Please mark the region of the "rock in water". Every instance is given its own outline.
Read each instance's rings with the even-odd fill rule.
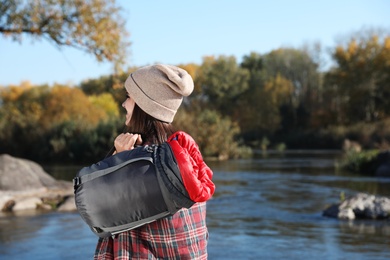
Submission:
[[[6,154],[2,154],[4,155],[0,155],[0,190],[7,191],[23,191],[34,190],[44,188],[53,188],[57,187],[57,181],[51,176],[45,172],[41,166],[36,163],[29,160],[17,158],[11,156]]]
[[[359,193],[351,197],[338,204],[334,204],[327,208],[323,213],[324,216],[332,217],[342,219],[390,219],[390,198],[378,196],[373,195],[364,193]]]

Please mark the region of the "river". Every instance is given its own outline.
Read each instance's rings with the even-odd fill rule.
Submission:
[[[208,204],[208,212],[207,221],[210,233],[208,250],[210,259],[352,259],[356,260],[363,259],[375,260],[390,259],[390,221],[368,220],[343,221],[322,216],[323,209],[330,204],[338,202],[342,193],[347,196],[362,192],[385,196],[390,196],[390,178],[367,177],[336,170],[335,165],[341,156],[339,152],[319,151],[287,151],[283,153],[260,154],[253,159],[208,163],[214,171],[214,181],[217,187],[215,194]],[[0,216],[0,259],[91,259],[94,251],[97,239],[76,213],[32,213],[22,215]],[[57,178],[72,179],[77,167],[47,167],[47,171]]]

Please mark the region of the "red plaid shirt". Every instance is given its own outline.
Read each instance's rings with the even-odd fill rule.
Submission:
[[[94,259],[167,259],[207,259],[207,247],[208,233],[206,225],[206,202],[194,204],[190,209],[182,209],[172,216],[150,223],[138,228],[116,235],[114,239],[112,237],[99,239],[95,254]]]

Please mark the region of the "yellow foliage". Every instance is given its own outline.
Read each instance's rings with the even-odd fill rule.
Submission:
[[[343,62],[348,61],[350,58],[348,54],[348,53],[345,52],[343,47],[341,46],[337,46],[335,52],[334,56],[335,56],[337,60],[339,60]]]
[[[180,64],[177,66],[187,71],[193,79],[195,79],[197,75],[198,70],[200,66],[196,64],[192,63],[188,64]]]
[[[88,98],[80,89],[61,86],[56,86],[51,91],[47,98],[45,106],[46,106],[46,111],[45,116],[41,119],[42,125],[48,127],[56,124],[60,124],[68,121],[72,121],[87,128],[90,127],[95,127],[98,123],[106,118],[106,114],[104,110],[92,104]]]
[[[245,102],[243,103],[239,102],[238,106],[240,107],[239,114],[235,115],[236,120],[239,121],[240,126],[247,131],[256,131],[263,130],[271,132],[275,131],[279,127],[281,119],[280,110],[279,111],[280,106],[288,102],[292,94],[294,88],[292,82],[278,74],[276,77],[272,78],[264,84],[264,86],[256,88],[252,91],[244,98]]]
[[[291,81],[284,78],[280,75],[278,74],[276,77],[265,83],[264,89],[267,94],[268,98],[271,100],[273,105],[277,107],[286,102],[291,95],[294,88],[294,87]]]
[[[73,1],[55,0],[26,0],[24,1],[5,1],[7,4],[2,3],[2,12],[8,14],[2,25],[3,32],[8,33],[16,40],[22,41],[22,34],[32,35],[34,39],[44,38],[59,46],[67,45],[87,52],[95,56],[98,61],[112,61],[116,69],[125,63],[127,48],[130,44],[127,39],[128,33],[125,27],[125,21],[121,13],[121,9],[115,0],[101,0],[85,1],[77,0]]]
[[[0,91],[0,98],[4,100],[4,102],[13,102],[19,99],[19,98],[26,90],[31,89],[31,84],[28,82],[22,82],[21,86],[14,86],[12,85],[6,88],[2,89],[2,91]]]
[[[386,37],[384,41],[384,47],[386,50],[390,50],[390,37]]]
[[[203,64],[212,64],[216,62],[216,60],[214,56],[204,56],[203,59]]]
[[[350,57],[356,54],[357,50],[358,50],[358,46],[356,40],[352,40],[349,44],[348,47],[348,57]]]
[[[102,109],[106,114],[105,120],[106,119],[110,117],[115,117],[119,116],[119,112],[118,107],[113,97],[110,93],[102,93],[104,94],[88,96],[88,98],[92,105],[93,105],[98,109]]]
[[[390,67],[390,37],[386,37],[384,40],[384,42],[381,54],[380,55],[381,59],[382,57],[381,61],[384,65],[386,68]]]

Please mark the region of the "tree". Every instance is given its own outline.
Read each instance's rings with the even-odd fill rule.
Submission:
[[[280,128],[281,118],[280,107],[288,102],[289,99],[293,90],[292,82],[278,75],[274,78],[270,79],[263,84],[258,85],[250,91],[245,92],[241,97],[237,104],[237,110],[238,114],[236,117],[239,123],[241,129],[247,140],[250,139],[255,139],[259,140],[261,136],[274,134],[274,132]]]
[[[89,97],[89,101],[95,106],[103,109],[109,117],[118,117],[119,115],[119,108],[116,103],[114,99],[110,93],[104,93],[100,95],[93,95]]]
[[[330,105],[330,109],[337,115],[338,123],[343,124],[350,124],[363,121],[372,122],[386,118],[389,114],[390,106],[390,36],[382,33],[370,31],[362,31],[353,35],[346,43],[338,45],[332,52],[332,57],[336,64],[326,75],[326,81],[327,91],[334,95],[328,95],[330,99],[327,103]]]
[[[246,90],[248,86],[249,72],[245,69],[238,66],[235,57],[231,56],[229,57],[221,56],[216,59],[213,57],[205,57],[203,63],[199,69],[200,71],[195,84],[200,84],[204,96],[207,102],[212,108],[217,110],[223,115],[231,115],[234,109],[233,104],[235,104],[240,94],[241,94]]]
[[[257,53],[251,51],[250,55],[245,55],[242,62],[240,66],[245,69],[246,69],[250,72],[249,83],[249,90],[255,90],[256,88],[262,80],[263,59],[261,55]]]
[[[53,43],[58,47],[64,46],[68,46],[76,48],[92,54],[100,61],[107,60],[113,62],[117,68],[124,63],[126,49],[129,44],[125,40],[126,33],[123,20],[120,14],[121,9],[116,5],[115,0],[72,0],[68,1],[64,0],[0,0],[0,32],[5,36],[11,36],[13,40],[22,41],[22,35],[27,34],[31,36],[35,39],[43,38]]]
[[[314,112],[321,98],[320,87],[320,75],[318,72],[318,68],[317,59],[313,58],[307,49],[302,49],[280,48],[281,49],[274,50],[263,56],[264,76],[265,80],[271,79],[276,77],[279,75],[292,83],[293,89],[290,94],[289,102],[285,104],[281,109],[282,113],[284,131],[288,132],[297,128],[298,127],[306,127],[309,123],[310,116],[307,115]]]
[[[55,125],[70,121],[74,122],[87,129],[88,128],[95,127],[102,121],[108,118],[107,110],[100,105],[96,98],[89,98],[79,89],[59,85],[52,88],[44,103],[46,110],[45,115],[41,120],[41,125],[51,127]],[[105,100],[112,102],[111,107],[116,105],[111,97]]]
[[[267,77],[274,78],[279,74],[284,78],[291,81],[294,87],[293,95],[291,99],[292,104],[296,107],[303,101],[307,101],[306,99],[310,94],[318,85],[319,76],[317,71],[318,65],[309,54],[308,51],[296,49],[286,49],[282,48],[270,52],[270,53],[263,56],[264,62],[264,67]]]
[[[113,97],[119,107],[123,102],[125,100],[126,94],[123,84],[127,78],[130,73],[130,71],[126,73],[121,73],[114,76],[112,75],[106,76],[102,76],[96,79],[91,79],[84,81],[80,84],[80,87],[85,94],[90,95],[98,95],[106,93],[110,93]],[[121,82],[121,84],[114,84],[117,82]]]
[[[205,157],[214,157],[220,159],[225,159],[243,156],[245,151],[244,147],[241,147],[237,137],[240,137],[240,130],[237,124],[231,121],[229,117],[224,117],[218,112],[214,110],[211,110],[198,107],[195,107],[187,111],[180,109],[175,118],[175,125],[180,129],[182,129],[191,135],[196,141]]]
[[[43,86],[34,87],[25,82],[20,88],[13,86],[5,88],[0,88],[0,153],[7,153],[17,156],[46,162],[52,159],[62,161],[68,159],[84,160],[104,156],[117,133],[119,125],[124,124],[120,121],[118,107],[111,94],[105,93],[98,95],[87,96],[78,88],[72,88],[58,85],[53,87]]]

